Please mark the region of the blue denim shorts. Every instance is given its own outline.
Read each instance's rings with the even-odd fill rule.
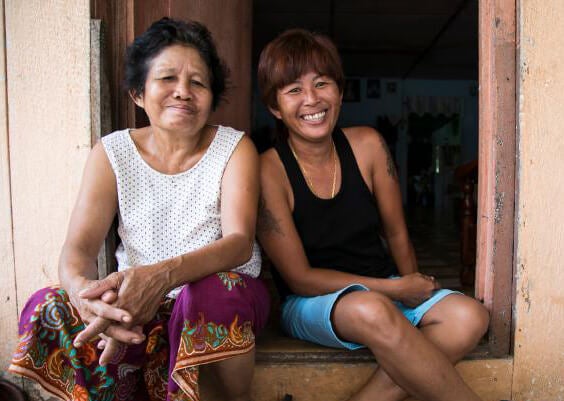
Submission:
[[[312,297],[303,297],[295,295],[288,296],[282,307],[281,325],[284,331],[292,337],[312,342],[329,347],[342,348],[353,350],[365,347],[364,345],[343,341],[336,335],[331,322],[331,313],[336,302],[340,296],[353,291],[370,291],[362,284],[352,284],[338,291],[324,295]],[[459,292],[446,289],[435,290],[430,298],[415,308],[408,307],[400,302],[394,301],[395,304],[412,325],[417,326],[427,311],[438,302],[448,295]]]

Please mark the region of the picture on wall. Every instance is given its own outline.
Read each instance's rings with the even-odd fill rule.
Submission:
[[[381,89],[380,80],[378,79],[368,79],[367,82],[366,94],[366,98],[371,99],[379,99],[381,96]]]
[[[392,82],[387,82],[386,89],[387,93],[391,94],[395,94],[397,91],[397,82],[391,81]]]
[[[360,79],[346,79],[344,88],[343,97],[343,102],[360,102]]]

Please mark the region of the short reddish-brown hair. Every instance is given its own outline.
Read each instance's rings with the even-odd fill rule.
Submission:
[[[267,44],[261,53],[258,65],[257,79],[262,100],[267,107],[277,108],[277,90],[293,82],[301,76],[312,71],[333,78],[342,94],[344,86],[344,75],[340,58],[336,47],[332,41],[326,36],[301,29],[291,29],[284,32]]]

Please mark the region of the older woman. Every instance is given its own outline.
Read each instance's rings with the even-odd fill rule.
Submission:
[[[343,92],[344,77],[336,48],[328,38],[302,30],[289,30],[267,45],[260,56],[258,78],[263,100],[277,120],[285,126],[275,147],[261,155],[261,181],[263,198],[260,203],[258,237],[278,272],[278,284],[282,298],[282,326],[289,335],[328,346],[352,349],[367,346],[378,360],[379,369],[350,400],[401,400],[410,395],[422,400],[478,400],[454,369],[453,364],[474,348],[488,327],[488,313],[480,303],[459,293],[441,289],[434,278],[418,273],[415,255],[405,225],[396,171],[383,138],[370,127],[336,128]],[[380,240],[381,231],[388,242],[389,253]]]
[[[61,255],[59,272],[62,288],[45,288],[32,296],[22,313],[20,325],[21,340],[9,370],[37,380],[49,391],[65,400],[198,400],[198,365],[211,363],[223,387],[225,400],[247,400],[254,364],[254,337],[265,323],[268,310],[268,293],[258,278],[261,265],[260,253],[254,238],[259,187],[258,156],[251,142],[243,133],[227,127],[208,125],[208,117],[218,104],[225,87],[225,72],[208,31],[202,24],[163,19],[154,24],[128,47],[126,63],[126,85],[134,102],[148,114],[150,126],[119,131],[106,136],[91,152]],[[120,271],[102,280],[96,280],[96,256],[116,213],[119,218],[118,232],[122,241],[116,253]]]

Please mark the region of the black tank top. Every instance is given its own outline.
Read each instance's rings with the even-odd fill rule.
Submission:
[[[333,199],[321,199],[311,192],[296,160],[286,140],[280,143],[275,148],[283,164],[292,187],[294,198],[293,219],[306,253],[310,266],[328,268],[364,276],[384,278],[397,273],[397,269],[386,249],[379,234],[382,230],[376,201],[363,179],[348,140],[340,128],[335,128],[332,135],[341,164],[341,188]],[[275,270],[274,278],[283,299],[292,293]]]

